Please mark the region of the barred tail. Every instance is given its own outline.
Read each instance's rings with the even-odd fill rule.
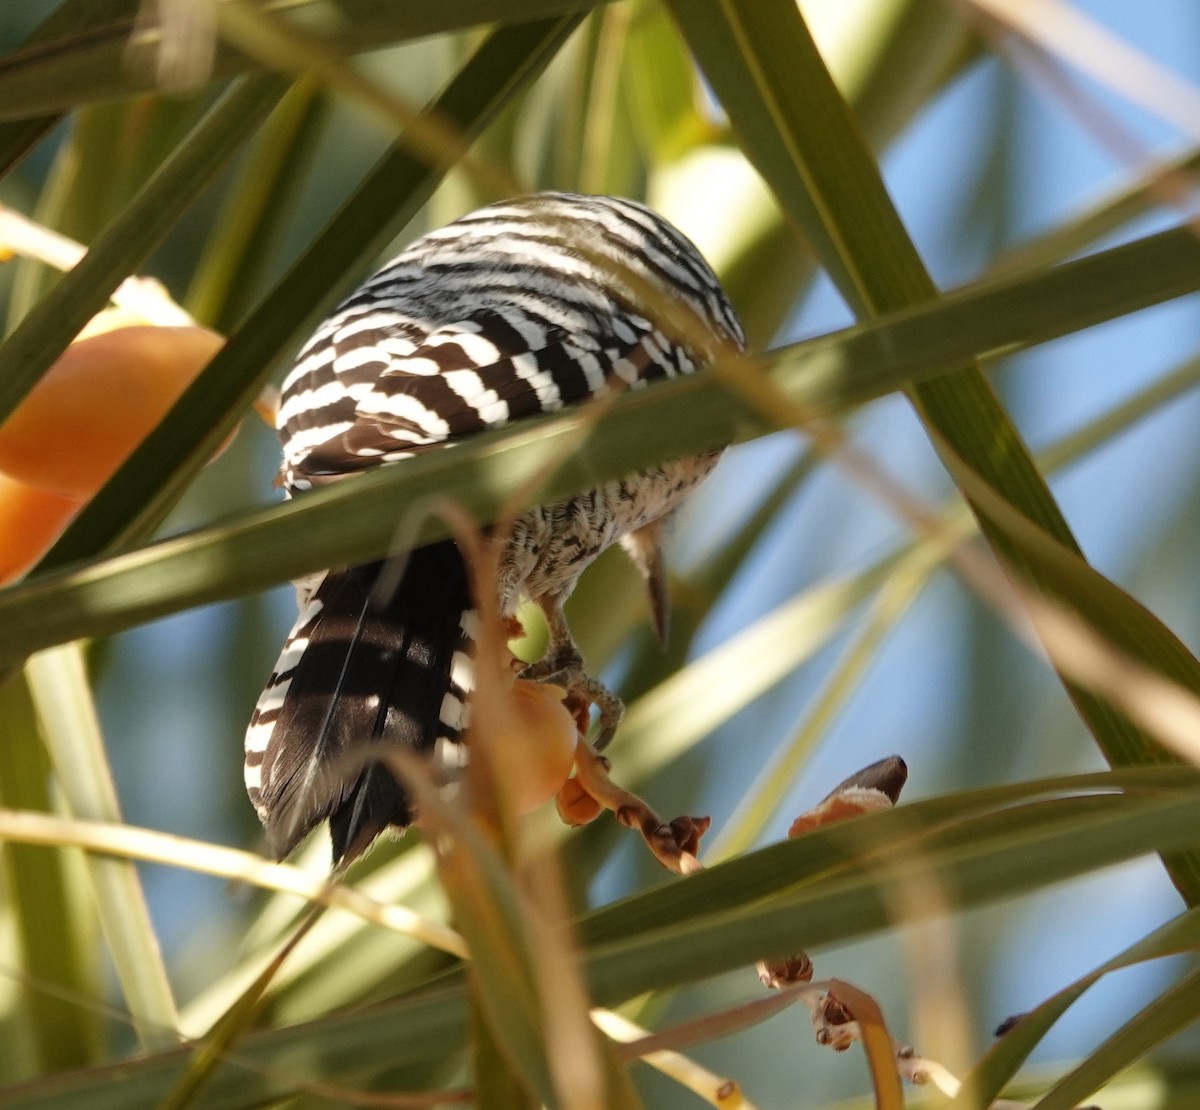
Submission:
[[[474,616],[464,562],[454,542],[447,540],[411,551],[397,584],[390,581],[394,565],[387,561],[327,572],[305,603],[252,717],[245,739],[247,791],[264,825],[271,850],[282,859],[324,818],[329,817],[334,861],[360,853],[388,825],[406,827],[414,817],[408,794],[382,758],[390,748],[430,754],[441,745],[457,747],[470,685],[470,654]]]

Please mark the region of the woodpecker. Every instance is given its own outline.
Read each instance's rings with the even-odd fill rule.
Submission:
[[[692,243],[653,211],[631,200],[543,192],[483,208],[417,239],[343,302],[307,342],[283,383],[277,425],[283,448],[282,482],[289,497],[375,466],[393,465],[424,451],[447,448],[475,433],[694,370],[724,350],[743,348],[742,329],[712,270]],[[472,683],[472,646],[477,623],[465,565],[453,539],[413,549],[397,575],[387,560],[329,570],[296,583],[299,615],[249,723],[245,743],[245,783],[274,853],[282,859],[319,823],[328,817],[335,862],[356,856],[389,826],[405,828],[416,816],[407,794],[383,757],[393,745],[422,754],[440,765],[462,765]],[[648,585],[656,627],[663,633],[667,608],[661,538],[665,521],[719,460],[717,450],[639,472],[518,516],[504,541],[496,593],[507,616],[527,597],[546,614],[550,646],[522,676],[555,682],[597,709],[601,744],[610,739],[623,711],[619,700],[587,673],[561,609],[583,570],[614,541],[627,551]]]

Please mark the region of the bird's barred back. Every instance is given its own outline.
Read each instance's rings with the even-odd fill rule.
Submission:
[[[302,489],[329,476],[395,459],[524,417],[556,410],[602,393],[614,378],[631,387],[686,372],[711,358],[718,344],[741,347],[741,330],[714,274],[692,244],[654,212],[632,201],[564,194],[541,194],[488,207],[416,240],[342,304],[307,343],[283,385],[279,424],[284,446],[284,480],[289,489]],[[695,343],[675,343],[642,305],[646,289],[684,305],[705,327]]]
[[[723,349],[742,347],[742,330],[713,272],[690,242],[651,210],[628,200],[540,193],[483,209],[416,240],[345,300],[305,345],[283,385],[278,425],[283,447],[283,479],[290,494],[523,418],[585,401],[618,384],[626,388],[692,371]],[[286,854],[317,821],[329,816],[336,858],[355,853],[388,824],[404,826],[412,817],[405,793],[384,764],[369,757],[387,743],[436,756],[444,766],[461,764],[460,733],[468,722],[473,615],[465,568],[451,540],[413,551],[397,584],[382,563],[327,572],[298,587],[301,612],[251,720],[246,739],[246,785],[277,855]],[[712,453],[643,472],[520,516],[501,564],[501,605],[510,608],[519,593],[560,604],[585,566],[613,541],[637,552],[636,533],[671,511],[716,462]],[[696,326],[680,330],[679,311]]]

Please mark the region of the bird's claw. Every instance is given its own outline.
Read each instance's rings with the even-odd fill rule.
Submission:
[[[602,750],[612,741],[624,715],[625,705],[619,698],[586,672],[583,660],[577,648],[572,645],[558,651],[551,652],[541,659],[523,669],[520,674],[521,678],[561,687],[567,691],[567,701],[581,705],[586,726],[586,708],[594,705],[598,712],[597,725],[599,730],[593,746],[596,751]]]

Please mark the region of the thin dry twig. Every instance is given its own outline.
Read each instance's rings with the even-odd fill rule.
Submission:
[[[841,1053],[857,1042],[864,1044],[876,1089],[876,1108],[902,1107],[903,1103],[896,1084],[900,1079],[915,1085],[933,1085],[951,1099],[960,1091],[961,1081],[942,1063],[917,1054],[913,1047],[896,1040],[888,1034],[881,1010],[872,996],[845,980],[811,981],[814,966],[803,952],[781,959],[761,962],[757,965],[761,982],[779,992],[780,1001],[801,1001],[809,1010],[816,1042]],[[896,804],[908,770],[897,756],[877,762],[843,781],[824,800],[794,821],[788,836],[802,835],[813,829]],[[988,1110],[1028,1110],[1023,1104],[1002,1098],[991,1103]]]
[[[1033,21],[994,0],[959,0],[991,42],[994,52],[1008,58],[1015,69],[1049,92],[1082,128],[1122,163],[1143,175],[1145,192],[1160,204],[1175,209],[1195,234],[1200,235],[1200,218],[1196,213],[1195,192],[1198,180],[1195,168],[1178,159],[1158,160],[1146,143],[1078,79],[1077,74],[1060,63],[1073,60],[1074,33],[1080,29],[1084,40],[1097,34],[1108,41],[1116,38],[1073,9],[1055,12],[1049,22]],[[1171,104],[1173,84],[1183,83],[1186,98],[1194,105],[1200,102],[1200,91],[1171,72],[1161,69],[1119,39],[1117,52],[1101,48],[1087,56],[1087,73],[1116,88],[1111,77],[1125,83],[1136,73],[1135,83],[1143,95],[1131,99]],[[1123,53],[1133,51],[1132,68],[1126,74]],[[1194,126],[1183,130],[1191,137],[1198,137]],[[1097,60],[1108,54],[1108,63]],[[1004,269],[1012,270],[1012,258]],[[1116,91],[1129,93],[1123,86]],[[1059,43],[1068,44],[1065,52]]]
[[[300,897],[310,902],[338,906],[370,922],[412,937],[454,955],[466,957],[465,945],[457,932],[420,916],[404,906],[381,904],[349,886],[329,883],[288,864],[272,862],[252,853],[144,828],[58,817],[40,813],[0,808],[0,839],[29,844],[70,845],[88,851],[175,866]]]
[[[733,1031],[730,1020],[735,1011],[729,1011],[660,1033],[650,1034],[644,1029],[613,1011],[594,1009],[591,1016],[597,1027],[616,1043],[617,1059],[643,1061],[671,1078],[721,1110],[756,1110],[736,1080],[715,1074],[675,1050],[687,1043],[698,1043]],[[757,1013],[751,1021],[742,1021],[741,1028],[761,1020],[780,1009],[777,999],[764,1000],[776,1004],[770,1013]],[[747,1008],[738,1007],[738,1015]],[[790,998],[783,1005],[790,1005]]]
[[[530,191],[508,166],[473,152],[471,139],[448,117],[432,118],[407,103],[393,91],[359,73],[330,43],[275,14],[239,0],[227,0],[218,10],[217,23],[221,37],[265,65],[286,72],[300,72],[313,77],[327,87],[351,96],[369,107],[403,135],[403,141],[433,166],[464,173],[479,190],[496,198],[518,195]]]
[[[577,745],[576,766],[578,783],[588,795],[605,808],[611,810],[619,823],[640,833],[654,855],[668,869],[679,874],[690,874],[703,869],[696,855],[700,839],[711,823],[709,818],[683,816],[667,823],[640,798],[613,782],[609,773],[611,765],[607,759],[599,754],[581,737]]]
[[[963,6],[974,9],[1012,31],[1031,44],[1078,69],[1121,96],[1193,138],[1200,138],[1200,88],[1139,50],[1064,0],[959,0]]]

